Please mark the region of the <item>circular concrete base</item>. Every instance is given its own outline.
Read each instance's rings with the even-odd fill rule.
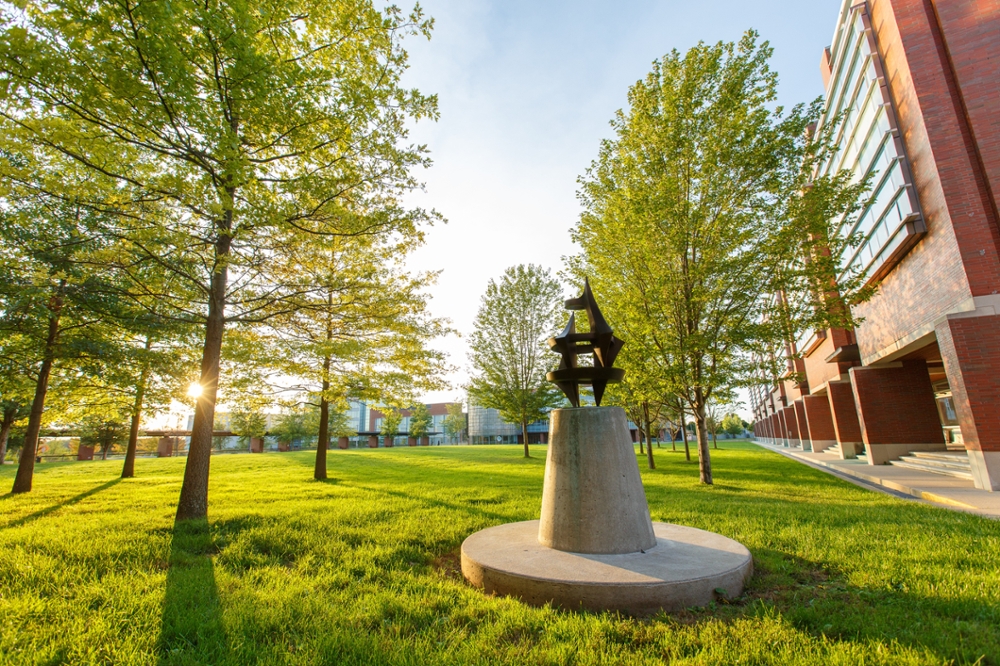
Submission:
[[[513,596],[533,605],[553,604],[568,609],[609,610],[637,614],[653,613],[660,610],[671,611],[706,605],[718,597],[733,598],[739,596],[752,572],[752,556],[742,544],[722,536],[693,528],[663,523],[653,523],[657,546],[644,552],[624,554],[578,554],[551,549],[538,544],[539,520],[502,525],[477,532],[466,539],[461,548],[462,571],[468,581],[488,593]]]

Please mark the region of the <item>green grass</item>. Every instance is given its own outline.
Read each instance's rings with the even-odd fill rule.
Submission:
[[[659,470],[642,472],[653,519],[712,530],[744,542],[754,554],[756,573],[746,594],[737,603],[642,619],[528,607],[513,599],[488,597],[464,584],[457,570],[457,548],[468,534],[491,525],[538,517],[545,448],[535,447],[533,460],[521,459],[518,447],[454,447],[330,452],[330,482],[312,482],[312,453],[219,456],[213,460],[209,523],[174,526],[173,515],[184,464],[183,459],[137,460],[135,479],[117,481],[121,461],[41,464],[32,494],[0,497],[0,664],[594,664],[1000,664],[1000,523],[866,491],[754,446],[727,442],[713,456],[717,486],[699,486],[696,465],[665,449],[657,450]],[[9,488],[14,469],[0,469],[0,483]]]

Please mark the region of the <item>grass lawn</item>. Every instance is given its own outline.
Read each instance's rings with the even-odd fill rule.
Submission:
[[[1000,664],[1000,522],[896,499],[859,488],[749,444],[727,442],[713,456],[717,486],[698,486],[697,465],[666,449],[656,450],[659,470],[642,472],[653,519],[709,529],[741,541],[753,552],[757,574],[738,603],[642,619],[528,607],[513,599],[487,597],[463,583],[457,565],[458,546],[467,535],[486,526],[538,517],[545,448],[534,447],[534,459],[522,460],[519,447],[449,447],[330,451],[330,482],[312,482],[312,452],[220,456],[213,459],[209,523],[173,526],[184,459],[138,460],[135,479],[118,481],[121,461],[41,464],[32,494],[0,497],[0,664],[657,664]],[[0,468],[0,484],[9,489],[15,469]]]

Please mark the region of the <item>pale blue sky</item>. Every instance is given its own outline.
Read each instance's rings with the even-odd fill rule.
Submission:
[[[610,135],[608,123],[617,109],[624,107],[628,87],[647,73],[653,60],[675,48],[683,51],[700,41],[737,40],[746,29],[755,28],[775,49],[772,65],[779,73],[782,105],[808,101],[822,94],[819,62],[822,49],[830,42],[841,0],[698,0],[548,1],[508,0],[425,0],[421,6],[437,21],[431,41],[409,39],[411,65],[406,84],[440,96],[441,119],[436,123],[421,123],[412,137],[429,145],[435,165],[422,175],[428,190],[412,197],[413,203],[438,209],[450,222],[429,232],[428,243],[410,262],[413,269],[444,269],[431,306],[435,314],[450,318],[459,332],[468,333],[487,281],[517,263],[537,263],[559,270],[562,256],[574,252],[568,233],[577,216],[576,181],[596,155],[600,140]],[[466,380],[465,341],[453,338],[441,345],[464,370],[453,378],[458,383]],[[461,394],[457,389],[425,397],[444,401]]]

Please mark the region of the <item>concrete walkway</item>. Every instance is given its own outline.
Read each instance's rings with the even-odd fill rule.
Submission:
[[[990,492],[976,489],[972,481],[889,465],[870,465],[864,460],[842,460],[836,454],[807,452],[799,448],[788,448],[757,442],[753,442],[762,448],[772,451],[848,480],[859,480],[864,487],[923,500],[947,508],[974,513],[1000,520],[1000,492]]]

